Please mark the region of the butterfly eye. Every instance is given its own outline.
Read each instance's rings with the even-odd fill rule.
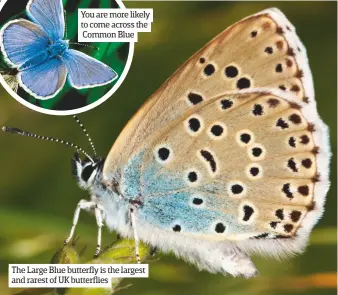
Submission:
[[[96,167],[94,167],[90,164],[86,166],[85,166],[81,174],[81,177],[83,181],[87,182],[88,180],[91,176],[95,168]]]

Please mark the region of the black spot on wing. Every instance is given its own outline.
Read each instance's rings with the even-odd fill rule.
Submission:
[[[249,221],[251,217],[254,212],[254,210],[251,206],[247,205],[246,204],[243,208],[244,213],[243,220],[244,221]]]
[[[294,172],[298,172],[298,167],[297,169],[296,162],[295,163],[294,158],[290,158],[288,161],[287,166]]]
[[[276,126],[281,128],[282,129],[287,129],[289,126],[287,122],[286,122],[281,118],[280,117],[277,121]]]
[[[291,191],[290,190],[290,183],[287,183],[283,185],[282,192],[284,192],[289,199],[293,199],[294,197]]]
[[[213,156],[210,152],[205,150],[201,150],[200,153],[203,158],[208,162],[212,171],[212,172],[216,172],[217,169],[216,162]]]
[[[226,228],[224,224],[222,223],[217,223],[215,227],[215,231],[218,233],[222,233],[224,232]]]
[[[200,95],[196,93],[191,92],[188,94],[188,98],[191,104],[192,103],[194,105],[195,105],[203,101],[203,97]]]

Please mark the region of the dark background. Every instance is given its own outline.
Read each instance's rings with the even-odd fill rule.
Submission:
[[[20,97],[31,103],[44,109],[59,110],[68,110],[80,108],[92,103],[99,99],[107,93],[119,79],[119,78],[108,84],[93,88],[79,89],[72,88],[67,81],[61,91],[53,98],[46,100],[40,100],[29,94],[19,87],[18,94]],[[95,58],[110,66],[120,77],[124,69],[127,59],[129,51],[129,43],[119,42],[110,43],[101,42],[97,43],[83,43],[93,47],[82,46],[74,44],[70,44],[70,48],[78,50]],[[77,33],[78,29],[78,14],[77,12],[79,8],[118,8],[117,2],[109,0],[98,0],[94,1],[82,0],[63,0],[64,9],[66,12],[67,37],[64,37],[72,42],[78,42],[78,37]],[[0,28],[10,20],[21,18],[29,19],[26,12],[27,0],[16,1],[10,0],[6,2],[0,14]],[[1,64],[2,68],[6,69],[6,64],[0,52],[1,58]]]
[[[93,138],[99,153],[105,156],[124,125],[147,98],[190,56],[223,29],[244,17],[269,7],[275,6],[281,9],[295,26],[307,49],[314,80],[319,112],[324,121],[329,125],[333,153],[331,174],[332,184],[328,195],[325,214],[313,231],[309,246],[304,254],[281,261],[257,257],[253,258],[261,274],[258,278],[248,280],[201,272],[170,255],[160,255],[160,260],[150,265],[150,279],[125,280],[124,284],[134,284],[119,294],[160,295],[230,294],[235,295],[253,295],[257,294],[280,295],[289,294],[324,295],[335,294],[337,253],[336,245],[337,191],[336,181],[337,87],[337,2],[125,2],[127,8],[154,8],[154,20],[151,33],[140,33],[131,69],[126,79],[117,92],[107,101],[95,109],[80,116]],[[73,151],[65,147],[28,138],[0,134],[1,149],[0,154],[1,171],[0,188],[0,290],[6,290],[8,263],[47,263],[55,252],[60,247],[70,228],[75,207],[80,198],[89,198],[88,193],[79,189],[71,176],[70,161]],[[54,136],[73,141],[90,150],[85,137],[71,117],[57,117],[36,113],[19,104],[1,88],[0,113],[0,123],[23,128],[40,134]],[[86,253],[89,257],[95,251],[96,237],[95,217],[82,212],[77,232],[80,236],[79,246],[88,245]],[[115,239],[104,227],[103,243],[108,244]]]

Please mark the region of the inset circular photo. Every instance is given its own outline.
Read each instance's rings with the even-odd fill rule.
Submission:
[[[93,108],[108,99],[122,83],[130,67],[133,55],[134,44],[126,42],[116,42],[78,43],[78,8],[126,8],[120,0],[110,1],[44,0],[26,0],[18,1],[8,0],[0,3],[0,45],[1,49],[0,58],[0,82],[13,98],[26,106],[38,112],[56,115],[67,115],[80,113]]]

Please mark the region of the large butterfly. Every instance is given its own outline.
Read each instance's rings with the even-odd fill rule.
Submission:
[[[107,84],[111,82],[117,78],[117,73],[107,65],[77,50],[69,49],[69,40],[63,40],[65,32],[65,24],[62,0],[30,0],[26,6],[27,13],[32,22],[24,19],[17,19],[9,22],[2,27],[0,38],[1,51],[9,65],[19,70],[18,79],[20,86],[27,92],[39,99],[48,99],[54,97],[63,87],[68,75],[68,80],[71,86],[79,89],[99,86]]]
[[[250,277],[258,273],[249,255],[255,253],[277,257],[302,252],[306,245],[311,231],[323,212],[325,197],[329,187],[329,171],[330,151],[327,126],[321,120],[317,112],[312,79],[305,48],[297,36],[294,27],[278,9],[268,9],[239,22],[224,31],[194,55],[158,90],[150,98],[131,120],[116,141],[106,159],[95,160],[88,156],[83,161],[77,154],[73,159],[73,172],[80,186],[91,192],[91,201],[81,200],[75,212],[73,226],[66,243],[72,238],[79,215],[80,209],[94,209],[99,229],[97,254],[100,249],[102,224],[126,237],[133,237],[136,242],[136,255],[138,259],[138,239],[164,251],[172,251],[177,255],[207,271]],[[33,136],[20,130],[8,129],[6,131]]]

